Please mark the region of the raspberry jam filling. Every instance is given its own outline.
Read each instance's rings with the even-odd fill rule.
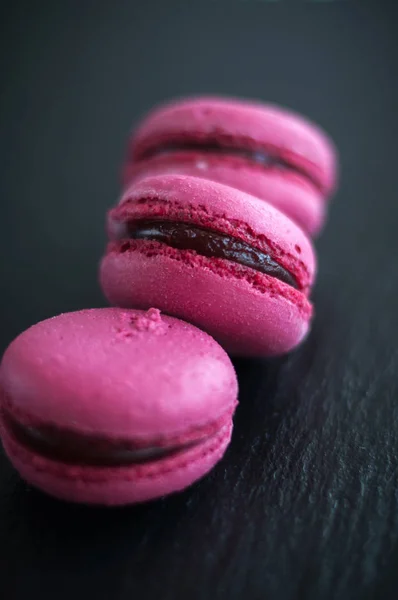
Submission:
[[[300,288],[295,277],[267,254],[236,238],[193,225],[188,223],[150,219],[127,222],[118,230],[117,239],[132,239],[154,241],[162,243],[179,250],[191,250],[206,257],[224,259],[250,268],[280,280],[296,289]]]
[[[283,158],[272,152],[268,152],[261,150],[250,150],[229,146],[225,146],[215,143],[186,142],[186,143],[167,144],[154,148],[149,149],[139,156],[138,160],[144,160],[159,156],[164,156],[180,152],[217,154],[221,156],[227,156],[238,157],[268,169],[278,169],[284,171],[290,171],[298,174],[308,180],[314,186],[318,189],[321,189],[321,184],[306,170],[290,161]]]
[[[134,448],[133,442],[124,440],[111,440],[99,436],[83,434],[51,426],[34,427],[21,424],[8,413],[3,411],[3,420],[6,427],[18,443],[35,453],[54,460],[69,464],[88,465],[101,467],[112,466],[125,466],[133,464],[139,464],[158,459],[175,454],[179,451],[187,449],[203,441],[203,438],[195,442],[190,442],[179,446],[175,445],[169,448],[159,447]]]

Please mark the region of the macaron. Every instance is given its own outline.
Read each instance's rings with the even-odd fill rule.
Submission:
[[[309,294],[315,277],[316,261],[311,242],[301,229],[273,206],[234,188],[202,178],[177,175],[164,175],[145,179],[134,184],[122,195],[119,205],[108,213],[108,230],[110,241],[100,267],[100,282],[106,296],[112,305],[145,309],[155,305],[166,313],[193,323],[210,334],[232,355],[267,356],[285,353],[297,346],[308,333],[312,312]]]
[[[211,97],[199,97],[175,101],[155,109],[140,123],[129,141],[128,152],[123,171],[123,181],[126,186],[144,177],[172,173],[202,177],[234,187],[258,197],[274,205],[297,223],[310,235],[317,235],[324,222],[327,208],[326,199],[332,192],[336,183],[336,153],[332,141],[319,127],[298,114],[274,105],[251,101]]]
[[[207,473],[222,457],[230,439],[232,428],[232,417],[237,401],[237,382],[233,366],[222,348],[208,335],[189,324],[161,314],[158,309],[128,311],[117,308],[103,308],[64,314],[34,325],[14,340],[5,352],[0,368],[1,434],[4,448],[12,463],[26,481],[53,496],[70,501],[106,505],[120,505],[144,501],[183,489]]]

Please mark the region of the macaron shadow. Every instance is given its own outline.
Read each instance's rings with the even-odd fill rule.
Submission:
[[[133,564],[136,577],[146,577],[145,572],[153,563],[154,557],[159,561],[165,560],[174,542],[187,523],[196,529],[198,513],[201,521],[206,520],[207,506],[210,497],[212,503],[217,502],[218,495],[214,493],[214,485],[224,481],[224,472],[229,461],[227,457],[207,477],[183,491],[158,499],[135,505],[107,507],[70,503],[52,497],[25,483],[11,467],[7,487],[11,492],[4,496],[0,505],[0,518],[9,528],[17,526],[24,541],[23,547],[12,547],[7,550],[11,564],[15,560],[28,566],[35,573],[47,573],[53,570],[53,565],[63,565],[58,568],[71,574],[72,578],[77,574],[90,582],[94,576],[101,579],[105,586],[113,582],[112,594],[115,594],[114,585]],[[219,500],[220,506],[227,501],[227,489]],[[84,561],[84,573],[80,568]],[[13,515],[11,524],[8,515]],[[15,551],[16,557],[10,556]],[[114,576],[108,575],[114,571]]]
[[[52,497],[23,481],[7,461],[3,451],[3,458],[9,469],[8,485],[13,491],[5,496],[0,507],[0,512],[6,515],[12,512],[22,528],[26,530],[26,538],[31,541],[32,547],[27,546],[25,550],[29,554],[34,554],[35,540],[43,538],[42,547],[63,554],[74,548],[77,539],[81,553],[91,548],[95,539],[96,546],[101,537],[100,546],[107,556],[106,548],[110,546],[109,557],[122,554],[134,552],[134,547],[139,546],[143,537],[154,535],[153,523],[163,522],[162,530],[167,529],[167,538],[172,539],[174,530],[179,520],[187,518],[189,513],[199,505],[206,503],[206,498],[211,497],[213,502],[220,495],[220,505],[223,501],[222,487],[227,494],[226,478],[229,483],[234,484],[228,472],[233,473],[239,466],[242,451],[240,439],[253,421],[252,387],[257,387],[257,382],[260,377],[264,380],[264,370],[269,370],[269,362],[272,366],[271,378],[273,379],[275,370],[282,359],[275,359],[268,361],[252,359],[238,359],[234,361],[242,387],[243,403],[236,412],[234,422],[236,431],[221,463],[215,466],[209,475],[195,483],[185,490],[157,499],[134,505],[105,507],[71,503]],[[263,411],[268,409],[262,400],[254,404],[261,404]],[[97,535],[100,523],[101,536]]]
[[[25,484],[10,467],[12,492],[3,498],[0,508],[0,519],[7,523],[9,514],[13,515],[13,526],[17,523],[24,541],[23,547],[12,547],[7,551],[16,555],[8,560],[22,562],[34,573],[47,573],[44,587],[50,589],[61,573],[53,570],[53,565],[60,565],[57,570],[70,573],[71,581],[67,586],[82,578],[90,585],[95,576],[97,588],[115,595],[119,583],[128,571],[136,584],[139,579],[157,587],[153,577],[168,565],[171,550],[182,553],[196,540],[205,554],[196,559],[201,563],[212,546],[213,538],[228,521],[230,512],[240,501],[240,497],[262,497],[273,505],[277,500],[269,490],[270,476],[266,476],[270,453],[273,449],[278,431],[288,415],[297,412],[296,398],[289,394],[287,399],[278,390],[283,376],[292,370],[293,381],[297,376],[297,365],[290,366],[291,358],[278,358],[269,360],[237,359],[233,361],[237,371],[240,390],[240,402],[234,418],[234,435],[223,459],[208,476],[185,490],[157,500],[125,507],[100,507],[75,504],[55,499]],[[217,518],[208,524],[208,514],[215,511]],[[303,360],[301,349],[296,354],[298,364]],[[279,489],[279,482],[274,482],[273,486]],[[277,398],[270,403],[266,398]]]

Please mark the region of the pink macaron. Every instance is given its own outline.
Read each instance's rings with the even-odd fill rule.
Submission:
[[[193,323],[209,333],[229,352],[236,355],[253,355],[266,356],[285,353],[299,344],[308,331],[312,313],[309,295],[315,274],[316,262],[311,243],[301,229],[273,206],[234,188],[201,178],[177,175],[166,175],[146,179],[133,184],[123,195],[118,206],[109,212],[108,219],[109,244],[100,269],[100,281],[107,299],[115,305],[145,309],[155,305],[165,312]]]
[[[233,366],[222,348],[209,336],[191,325],[160,314],[159,310],[151,308],[148,312],[106,308],[64,314],[37,324],[18,336],[6,350],[0,367],[1,433],[5,450],[11,461],[24,479],[51,495],[71,501],[107,505],[120,505],[152,499],[184,488],[207,473],[222,457],[230,439],[232,428],[232,417],[237,401],[237,383]]]
[[[336,183],[336,153],[333,143],[319,127],[293,112],[271,105],[250,101],[210,97],[201,97],[176,101],[153,110],[141,123],[131,137],[123,175],[125,185],[151,175],[174,173],[202,177],[235,187],[269,202],[290,217],[311,235],[317,234],[323,225],[326,213],[326,197],[332,193]]]

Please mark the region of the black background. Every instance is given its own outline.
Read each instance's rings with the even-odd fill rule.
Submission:
[[[161,599],[317,599],[396,598],[398,593],[398,356],[397,266],[398,236],[397,157],[397,17],[396,2],[336,0],[332,2],[280,0],[146,2],[64,1],[3,2],[1,6],[1,195],[0,244],[1,351],[24,327],[56,313],[105,304],[97,284],[97,263],[104,246],[104,213],[117,200],[120,163],[130,128],[151,105],[176,95],[209,92],[259,98],[289,106],[320,123],[335,140],[341,154],[341,188],[333,202],[327,227],[317,244],[320,271],[314,297],[317,313],[311,337],[298,351],[283,359],[236,361],[241,390],[233,440],[225,458],[207,478],[181,494],[139,507],[109,510],[70,506],[46,497],[24,485],[1,453],[0,458],[0,596],[6,600],[31,598]]]

